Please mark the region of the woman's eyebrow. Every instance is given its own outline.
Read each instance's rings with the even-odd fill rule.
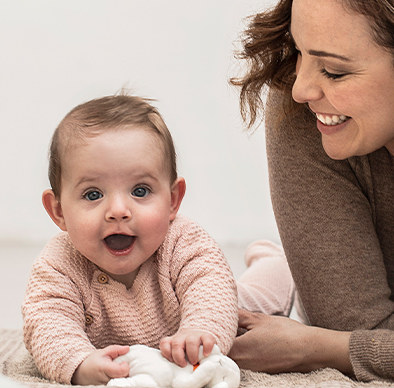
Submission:
[[[352,61],[350,59],[344,56],[337,54],[323,51],[315,50],[307,50],[308,54],[319,57],[330,57],[342,60],[343,61],[348,62]]]
[[[307,53],[310,55],[320,57],[329,57],[341,60],[345,62],[351,62],[351,59],[342,55],[337,54],[319,50],[307,50]],[[294,38],[291,31],[291,28],[289,28],[289,33],[290,37],[295,45],[296,46],[297,46]]]

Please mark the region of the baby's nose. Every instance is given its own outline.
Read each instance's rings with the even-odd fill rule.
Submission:
[[[111,200],[107,209],[105,217],[107,221],[125,221],[131,219],[132,213],[131,215],[131,210],[127,200],[121,197],[121,196],[117,196]]]

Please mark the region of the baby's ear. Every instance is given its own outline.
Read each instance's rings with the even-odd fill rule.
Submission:
[[[48,214],[55,223],[61,230],[65,231],[67,230],[62,210],[60,201],[56,197],[54,193],[51,189],[43,191],[42,198],[42,202]]]
[[[177,213],[181,204],[183,198],[185,194],[186,189],[186,185],[185,180],[183,177],[178,177],[171,187],[171,206],[170,221],[174,220]]]

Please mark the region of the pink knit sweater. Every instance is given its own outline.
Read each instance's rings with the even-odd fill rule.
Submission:
[[[76,250],[70,240],[67,233],[62,233],[51,240],[34,263],[23,306],[25,343],[42,374],[47,378],[68,385],[76,368],[95,348],[102,348],[112,344],[145,344],[157,348],[161,337],[175,334],[179,328],[198,328],[208,331],[214,335],[223,354],[229,351],[237,330],[237,305],[236,286],[230,269],[221,251],[214,241],[201,227],[182,217],[177,217],[172,223],[165,240],[156,253],[142,265],[132,287],[128,289],[122,284],[114,280],[89,261]]]

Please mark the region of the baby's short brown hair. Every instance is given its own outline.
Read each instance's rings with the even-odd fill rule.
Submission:
[[[98,135],[106,130],[116,129],[137,126],[146,129],[150,129],[156,134],[164,149],[164,159],[168,167],[171,184],[177,179],[176,154],[172,137],[158,110],[150,104],[150,100],[135,96],[119,95],[108,96],[92,100],[77,106],[68,113],[56,129],[52,138],[49,155],[49,169],[48,174],[51,187],[56,197],[60,199],[61,185],[61,160],[65,156],[67,149],[78,142],[82,142],[90,137]]]

